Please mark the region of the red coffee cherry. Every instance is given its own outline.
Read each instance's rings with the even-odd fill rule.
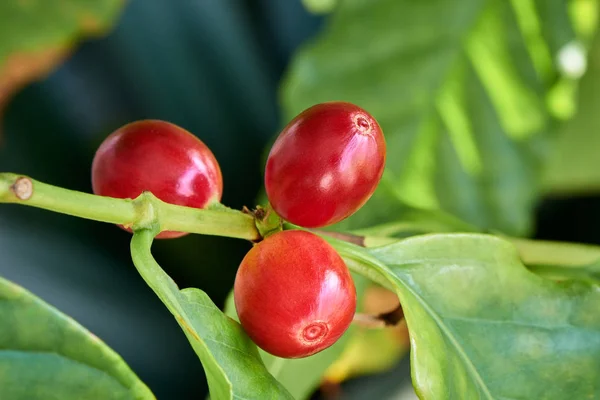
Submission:
[[[92,186],[95,194],[118,198],[135,198],[145,191],[150,191],[158,198],[168,203],[197,208],[203,208],[212,202],[220,201],[222,194],[222,175],[217,161],[211,151],[201,140],[182,128],[167,122],[156,120],[142,120],[125,125],[107,137],[96,152],[92,166]],[[160,233],[156,238],[173,238],[182,236],[187,233],[166,231]]]
[[[345,264],[334,248],[319,236],[306,231],[290,230],[273,234],[254,246],[244,258],[237,273],[234,288],[234,299],[238,315],[243,328],[254,342],[264,350],[279,357],[290,358],[306,357],[326,349],[338,340],[350,325],[356,309],[356,293],[352,278]]]
[[[359,209],[373,194],[383,174],[386,156],[386,145],[382,131],[376,120],[363,109],[353,104],[342,102],[330,102],[316,105],[304,111],[291,121],[282,131],[271,149],[266,166],[265,181],[267,195],[274,210],[287,221],[305,227],[321,227],[333,224],[347,218]]]

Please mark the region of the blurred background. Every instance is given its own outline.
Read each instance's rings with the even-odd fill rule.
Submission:
[[[224,180],[223,203],[236,208],[254,205],[262,182],[261,157],[268,140],[278,131],[280,121],[277,103],[277,90],[280,77],[295,48],[318,30],[322,19],[309,14],[299,1],[259,0],[214,0],[203,1],[129,0],[112,31],[102,39],[86,41],[44,81],[33,83],[13,97],[3,113],[0,153],[0,170],[27,174],[45,182],[91,193],[90,168],[95,149],[107,135],[125,123],[144,118],[162,119],[175,123],[198,135],[213,151],[221,166]],[[135,271],[129,253],[129,235],[116,227],[28,208],[7,205],[0,208],[0,275],[20,284],[83,324],[119,353],[161,399],[201,399],[207,392],[202,367],[178,325]],[[232,285],[238,264],[250,246],[243,241],[191,235],[180,240],[160,241],[153,246],[156,259],[181,287],[199,287],[208,293],[217,305],[222,305]]]
[[[328,18],[310,13],[299,0],[129,0],[108,35],[84,42],[46,78],[22,88],[10,101],[3,111],[0,147],[0,170],[22,173],[51,184],[91,193],[90,166],[96,147],[111,132],[126,123],[146,117],[174,122],[199,136],[212,150],[220,163],[224,178],[223,204],[236,208],[255,205],[262,183],[262,159],[268,143],[290,116],[280,110],[280,82],[298,48],[319,33]],[[21,285],[80,322],[118,352],[160,399],[201,399],[207,394],[202,367],[176,322],[136,273],[129,255],[129,234],[115,227],[26,207],[4,205],[0,207],[0,275]],[[222,306],[234,280],[235,270],[250,244],[235,240],[191,235],[180,239],[155,243],[154,256],[181,287],[197,287],[207,292],[218,306]],[[525,182],[534,214],[528,234],[541,238],[600,243],[600,198],[596,186],[574,193],[558,190],[537,198],[533,183]],[[410,390],[398,383],[410,381],[406,357],[387,373],[347,383],[342,398],[410,398]],[[582,94],[593,98],[581,106],[590,110],[583,130],[597,130],[596,117],[591,117],[598,79],[592,76]],[[563,183],[572,181],[571,175],[557,179]],[[546,147],[535,144],[535,152],[544,152]],[[443,46],[427,51],[444,53]],[[420,58],[416,52],[406,62]],[[585,176],[590,166],[580,168]],[[590,71],[598,64],[591,61]],[[419,97],[408,90],[407,96]],[[554,75],[553,84],[561,80]]]

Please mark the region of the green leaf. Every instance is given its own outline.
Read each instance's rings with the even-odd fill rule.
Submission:
[[[67,0],[59,2],[32,0],[2,0],[0,6],[0,106],[7,101],[9,95],[29,81],[47,73],[59,62],[68,55],[76,41],[86,36],[94,36],[102,34],[111,27],[123,5],[123,0]]]
[[[266,369],[254,344],[245,333],[239,323],[222,313],[204,292],[196,288],[179,289],[174,281],[166,274],[156,262],[150,252],[153,239],[152,232],[145,230],[135,233],[131,243],[132,258],[140,274],[174,316],[184,332],[201,361],[205,370],[212,400],[239,399],[293,399],[286,390]]]
[[[0,277],[0,398],[9,400],[96,400],[155,399],[151,392],[118,355],[91,333],[71,319],[45,303],[22,288]]]
[[[438,234],[413,237],[390,245],[369,249],[362,249],[344,242],[332,241],[345,258],[353,260],[354,268],[367,270],[380,279],[385,279],[394,286],[402,304],[411,337],[411,353],[413,384],[422,399],[535,399],[596,398],[600,396],[600,286],[578,281],[555,282],[535,275],[523,266],[514,247],[508,242],[493,236],[470,234]]]
[[[537,198],[541,163],[545,157],[546,136],[551,120],[545,101],[559,73],[554,63],[554,45],[573,38],[573,30],[561,25],[561,37],[546,36],[537,2],[530,0],[465,0],[458,5],[452,0],[419,1],[399,0],[342,0],[320,35],[297,54],[282,85],[282,103],[286,120],[315,103],[334,100],[350,101],[363,107],[375,116],[383,128],[388,146],[386,172],[373,198],[357,213],[336,227],[340,230],[362,228],[400,217],[408,207],[445,210],[482,229],[498,230],[522,236],[530,231],[532,209]],[[552,13],[563,13],[555,18],[562,23],[570,21],[567,8],[553,0]]]

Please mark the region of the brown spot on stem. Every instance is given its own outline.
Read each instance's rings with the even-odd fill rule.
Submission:
[[[27,200],[32,197],[33,191],[33,185],[32,181],[28,178],[24,177],[19,177],[11,187],[11,190],[19,200]]]
[[[258,205],[255,211],[254,212],[255,219],[262,222],[263,221],[265,221],[268,216],[268,211],[263,208],[259,206]]]

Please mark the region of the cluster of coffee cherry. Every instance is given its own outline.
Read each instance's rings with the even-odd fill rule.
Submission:
[[[293,229],[268,234],[247,253],[238,270],[234,286],[234,300],[241,325],[253,341],[264,350],[279,357],[296,358],[309,356],[327,348],[337,341],[350,325],[356,311],[356,292],[352,278],[344,262],[334,248],[318,235],[307,230]],[[283,129],[273,146],[267,160],[265,176],[266,193],[272,208],[283,220],[304,228],[320,228],[336,223],[352,215],[371,197],[383,174],[386,155],[386,145],[380,126],[371,115],[356,105],[343,102],[329,102],[316,105],[302,112]],[[97,151],[92,165],[92,183],[95,194],[119,198],[135,198],[146,190],[164,202],[201,209],[220,201],[223,188],[221,171],[213,154],[202,141],[182,128],[164,121],[144,120],[125,125],[106,138]],[[163,231],[156,238],[175,238],[186,233]]]

